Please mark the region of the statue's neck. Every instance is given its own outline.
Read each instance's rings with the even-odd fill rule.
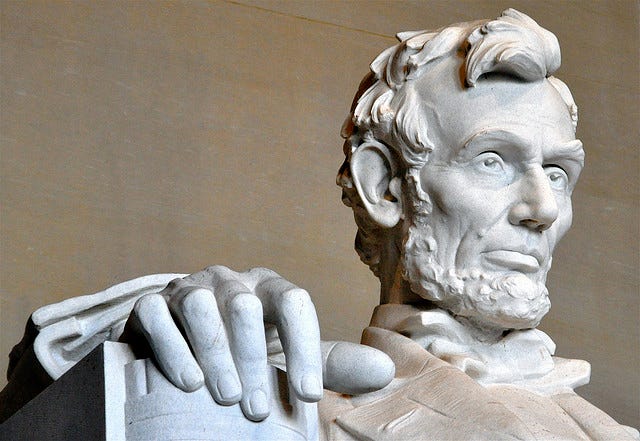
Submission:
[[[401,259],[401,244],[399,240],[388,240],[381,252],[379,270],[379,277],[381,285],[380,294],[380,304],[402,304],[419,302],[421,298],[411,291],[409,284],[404,278],[402,273],[403,269]]]

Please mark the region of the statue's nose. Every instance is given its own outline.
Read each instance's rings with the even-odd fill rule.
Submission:
[[[520,225],[538,231],[543,231],[551,227],[558,215],[558,207],[556,199],[547,176],[542,167],[537,167],[528,171],[518,184],[517,197],[509,212],[509,221],[515,225]]]

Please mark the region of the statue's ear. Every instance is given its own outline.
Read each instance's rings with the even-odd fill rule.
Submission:
[[[398,169],[397,160],[389,149],[383,144],[373,141],[369,141],[360,145],[352,155],[350,161],[351,176],[358,193],[371,218],[380,225],[389,228],[393,227],[398,223],[402,216],[401,179],[396,176]]]

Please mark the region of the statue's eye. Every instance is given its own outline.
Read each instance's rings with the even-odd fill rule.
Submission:
[[[569,184],[569,180],[566,172],[561,168],[557,166],[553,165],[545,167],[545,172],[550,182],[551,187],[558,190],[566,190]]]
[[[475,163],[481,170],[491,172],[499,172],[504,170],[504,163],[501,157],[497,153],[493,152],[485,152],[477,156]]]
[[[488,158],[483,161],[483,165],[488,168],[495,168],[500,166],[499,161],[494,158]]]

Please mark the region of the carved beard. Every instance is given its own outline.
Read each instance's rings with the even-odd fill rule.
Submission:
[[[465,317],[477,327],[482,329],[501,330],[535,328],[551,307],[545,284],[546,276],[551,264],[551,260],[535,281],[521,273],[510,273],[503,275],[485,274],[481,268],[466,270],[445,267],[438,262],[437,253],[438,243],[428,222],[421,225],[413,224],[406,233],[402,248],[402,260],[404,271],[404,278],[408,281],[413,292],[460,317]]]

